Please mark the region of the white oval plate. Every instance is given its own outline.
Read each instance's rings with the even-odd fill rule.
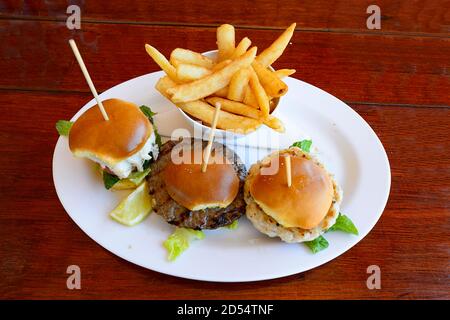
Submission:
[[[320,89],[299,80],[288,78],[289,92],[282,98],[276,114],[286,124],[286,134],[281,136],[281,145],[286,146],[308,134],[317,150],[318,155],[337,179],[345,192],[341,211],[351,218],[359,230],[359,237],[334,231],[325,235],[330,244],[326,250],[313,254],[303,244],[287,244],[259,233],[245,217],[241,218],[237,230],[220,229],[206,232],[205,240],[193,241],[190,248],[174,262],[168,262],[162,243],[175,229],[153,213],[142,223],[134,227],[125,227],[110,219],[108,214],[127,193],[107,191],[89,161],[73,157],[69,150],[67,139],[63,137],[58,138],[53,157],[53,179],[58,196],[67,213],[86,234],[106,249],[126,260],[149,269],[174,276],[205,281],[239,282],[271,279],[290,275],[312,269],[329,261],[342,254],[364,238],[380,218],[388,198],[390,187],[390,167],[384,148],[374,132],[366,122],[346,104]],[[101,94],[102,99],[114,97],[149,106],[158,113],[176,109],[153,88],[157,80],[163,75],[161,71],[132,79],[116,86]],[[268,153],[238,146],[235,150],[248,166]],[[96,102],[92,99],[71,119],[74,120]]]

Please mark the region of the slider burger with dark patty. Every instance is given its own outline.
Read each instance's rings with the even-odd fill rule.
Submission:
[[[245,166],[237,155],[230,149],[219,143],[213,142],[211,155],[205,172],[201,171],[203,151],[206,147],[207,141],[185,139],[179,142],[169,141],[162,145],[158,159],[151,166],[151,171],[147,178],[150,194],[154,201],[153,208],[156,213],[161,216],[169,223],[180,227],[198,230],[205,229],[214,229],[232,224],[236,220],[240,218],[245,211],[245,203],[243,197],[243,190],[246,173]]]
[[[342,200],[342,193],[341,189],[333,177],[316,158],[297,147],[292,147],[285,150],[278,151],[271,154],[251,167],[245,183],[244,197],[247,204],[246,213],[247,217],[259,231],[271,237],[279,237],[284,241],[289,243],[310,241],[318,237],[335,224],[339,214],[340,205]],[[291,168],[291,186],[289,187],[287,181],[285,156],[290,156]],[[271,170],[267,168],[278,168],[278,170]]]
[[[69,146],[71,151],[75,156],[87,158],[99,164],[107,172],[116,176],[120,179],[128,178],[132,172],[140,172],[144,170],[144,164],[148,161],[158,156],[158,149],[156,133],[153,125],[147,115],[135,104],[118,99],[109,99],[102,102],[102,103],[109,118],[108,122],[104,119],[97,105],[92,107],[82,114],[73,124],[69,133]]]

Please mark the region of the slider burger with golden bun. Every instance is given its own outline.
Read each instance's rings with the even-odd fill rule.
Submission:
[[[297,147],[290,148],[272,153],[251,167],[245,183],[244,196],[247,204],[246,211],[247,217],[259,231],[271,237],[280,237],[283,241],[291,243],[310,241],[318,237],[335,224],[339,214],[340,205],[342,200],[342,193],[341,189],[333,177],[316,158]],[[291,186],[288,187],[285,156],[290,156],[291,170]]]
[[[69,136],[69,146],[71,151],[75,156],[87,158],[99,164],[108,173],[117,176],[117,179],[124,179],[130,176],[131,172],[139,172],[144,170],[145,163],[158,156],[158,149],[156,133],[153,125],[147,115],[135,104],[118,99],[109,99],[102,102],[102,103],[109,118],[108,122],[104,119],[97,105],[92,107],[85,112],[75,121],[70,129]]]
[[[151,166],[151,171],[147,178],[150,194],[154,200],[153,207],[154,211],[169,223],[180,227],[198,230],[205,229],[214,229],[229,225],[242,216],[245,211],[245,203],[243,197],[243,190],[246,173],[245,166],[237,155],[231,150],[222,144],[214,142],[206,170],[202,173],[202,154],[208,142],[186,138],[181,141],[169,141],[162,145],[158,159]]]

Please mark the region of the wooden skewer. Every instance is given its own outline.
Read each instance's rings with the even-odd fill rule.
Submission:
[[[284,157],[285,163],[286,174],[287,182],[288,187],[291,187],[292,182],[291,173],[291,160],[289,155],[288,155]]]
[[[220,109],[221,109],[221,105],[220,103],[216,103],[215,105],[216,109],[214,114],[210,132],[208,140],[208,142],[203,159],[203,161],[201,169],[202,172],[206,172],[206,171],[210,156],[216,128],[219,117]]]
[[[69,43],[74,54],[77,60],[83,74],[90,89],[96,100],[98,107],[99,107],[103,117],[108,122],[109,118],[100,99],[92,81],[87,69],[75,42],[72,38],[71,40],[70,38]]]

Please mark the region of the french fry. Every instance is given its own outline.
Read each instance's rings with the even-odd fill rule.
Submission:
[[[172,52],[170,56],[170,63],[176,67],[180,63],[184,63],[191,64],[199,66],[210,69],[214,66],[214,62],[210,59],[206,57],[199,53],[190,50],[179,48],[175,48]]]
[[[229,59],[222,61],[213,66],[212,70],[213,72],[218,71],[222,69],[226,66],[230,64],[233,61]]]
[[[262,124],[261,120],[254,119],[237,115],[221,110],[220,116],[217,124],[217,128],[228,130],[245,134],[255,130]],[[188,102],[175,104],[181,109],[194,118],[198,119],[205,123],[210,125],[213,119],[215,108],[202,100]],[[161,94],[170,100],[170,98],[166,91],[178,84],[173,81],[168,76],[160,78],[155,87]]]
[[[229,86],[226,87],[221,89],[217,91],[212,95],[216,96],[226,98],[228,94],[229,88]]]
[[[232,131],[246,134],[255,130],[263,123],[258,120],[246,117],[233,114],[226,111],[220,111],[220,118],[218,119],[217,128]],[[212,123],[213,117],[216,108],[203,101],[198,100],[189,102],[177,104],[180,109],[181,109],[193,117],[200,120],[205,123],[209,125]]]
[[[217,28],[217,35],[218,57],[219,62],[229,58],[233,53],[235,49],[235,30],[233,26],[228,24],[224,24]]]
[[[217,124],[217,128],[243,133],[247,133],[255,130],[262,124],[262,120],[253,119],[233,114],[225,111],[222,105],[222,110]],[[199,100],[185,103],[176,104],[178,107],[193,117],[202,121],[207,124],[211,124],[214,114],[215,108],[203,101]],[[177,85],[173,80],[166,76],[160,79],[154,87],[164,96],[170,100],[170,98],[167,94],[167,90]]]
[[[271,115],[268,116],[268,117],[264,119],[264,124],[269,127],[281,133],[285,132],[285,128],[283,123],[277,118]]]
[[[177,75],[177,79],[178,79],[183,82],[187,82],[199,79],[204,77],[210,74],[212,70],[197,65],[189,64],[179,64],[176,69]]]
[[[221,106],[221,114],[217,124],[217,128],[245,134],[255,130],[263,124],[272,129],[279,132],[284,132],[285,128],[281,120],[271,114],[276,107],[282,95],[286,94],[288,87],[281,79],[295,73],[294,69],[269,70],[269,66],[279,58],[291,40],[296,24],[290,26],[267,48],[257,57],[257,47],[250,48],[251,42],[249,38],[245,37],[235,46],[235,31],[233,26],[226,24],[220,26],[217,30],[218,59],[212,59],[190,50],[179,48],[174,49],[170,56],[170,62],[156,49],[149,45],[145,46],[147,52],[166,74],[156,83],[155,87],[161,94],[194,119],[200,120],[211,127],[217,106]]]
[[[247,69],[241,69],[234,74],[231,79],[227,96],[228,99],[240,102],[244,100],[245,93],[245,89],[247,86],[249,81],[250,75],[250,71]]]
[[[244,104],[251,106],[257,109],[259,108],[258,103],[254,94],[250,86],[248,84],[245,89],[245,93],[243,101]]]
[[[230,59],[233,60],[239,57],[245,53],[250,46],[251,45],[251,41],[249,38],[245,37],[239,43],[232,54]]]
[[[274,97],[279,97],[287,93],[288,88],[286,84],[277,77],[275,73],[266,68],[256,61],[252,62],[252,66],[257,75],[259,80],[265,91],[269,96]]]
[[[146,51],[151,57],[160,67],[171,79],[177,82],[178,80],[176,75],[176,71],[175,67],[171,65],[169,61],[165,58],[163,54],[160,53],[157,49],[153,47],[146,43],[145,47]]]
[[[260,111],[250,106],[246,105],[242,103],[219,97],[210,97],[205,100],[210,104],[214,106],[218,101],[221,105],[221,110],[227,111],[238,115],[242,115],[251,118],[256,119],[260,119],[262,115]]]
[[[295,73],[297,71],[294,69],[280,69],[275,71],[274,70],[275,75],[280,79],[282,79],[291,75]]]
[[[262,112],[252,107],[239,102],[229,100],[218,97],[210,97],[205,100],[212,105],[215,105],[218,101],[221,105],[221,110],[227,111],[234,114],[241,115],[251,118],[259,120],[263,120],[263,123],[269,127],[279,132],[284,132],[285,130],[283,123],[277,118],[271,115],[264,118]]]
[[[167,76],[163,76],[165,77],[160,78],[156,84],[155,87],[162,95],[170,100],[170,96],[168,95],[167,90],[176,86],[178,84],[175,82]]]
[[[181,64],[185,64],[186,63],[179,60],[170,58],[170,64],[176,68]]]
[[[296,26],[296,23],[293,23],[282,33],[278,39],[277,39],[256,58],[256,61],[260,63],[262,66],[267,67],[272,64],[280,57],[287,46],[292,36]]]
[[[281,98],[269,98],[270,113],[272,113],[278,105],[279,103],[279,99]]]
[[[198,100],[208,96],[225,87],[229,84],[230,80],[234,73],[243,68],[249,67],[254,60],[257,50],[256,46],[247,52],[242,56],[233,61],[222,69],[203,78],[189,83],[179,85],[173,88],[168,89],[168,92],[171,96],[171,100],[176,103],[192,101]]]
[[[266,93],[259,80],[253,68],[250,68],[250,79],[249,84],[253,92],[258,103],[258,105],[260,109],[264,116],[268,116],[270,111],[269,100]]]

